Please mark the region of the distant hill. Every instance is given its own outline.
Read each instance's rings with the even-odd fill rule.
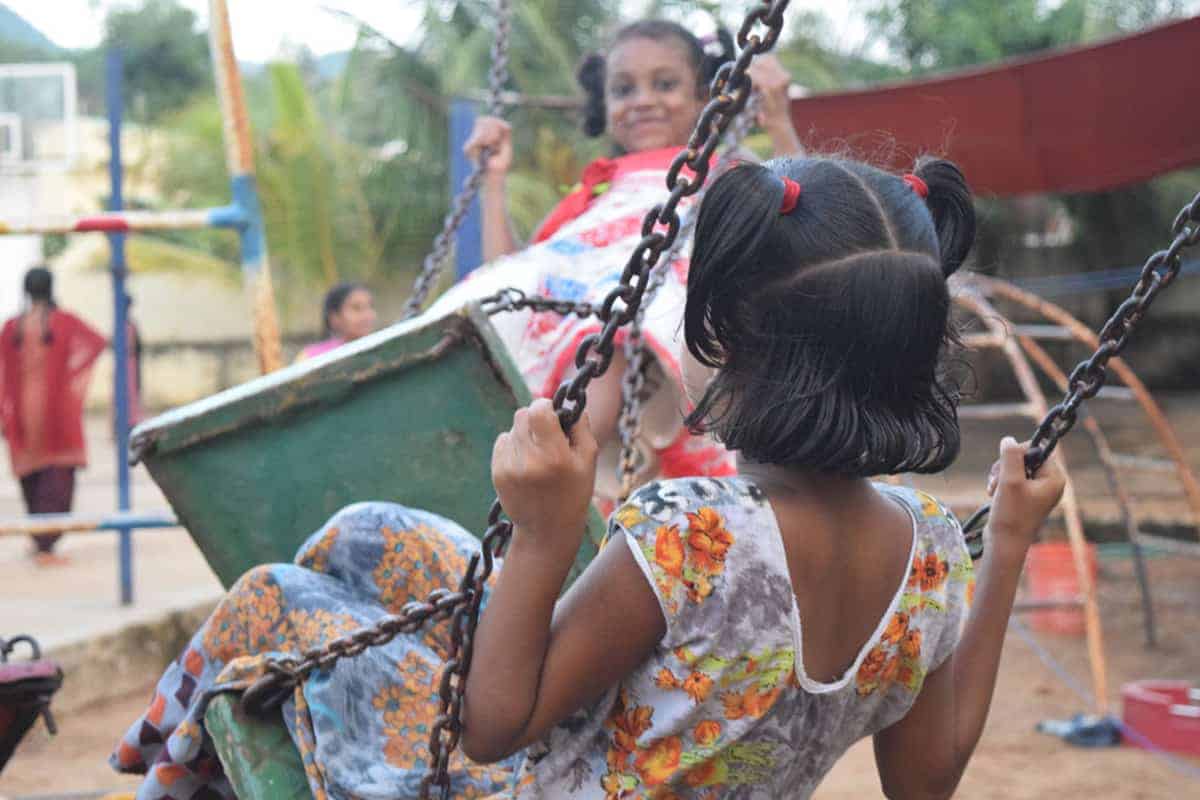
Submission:
[[[351,51],[344,51],[326,54],[318,57],[317,61],[318,71],[321,77],[326,80],[338,78],[344,72],[351,55]]]
[[[50,39],[21,16],[10,9],[7,5],[0,3],[0,41],[18,45],[30,49],[58,52],[62,49]]]

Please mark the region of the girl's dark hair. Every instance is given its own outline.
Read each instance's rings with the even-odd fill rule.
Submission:
[[[673,38],[683,44],[689,63],[697,79],[697,94],[702,95],[722,64],[732,60],[736,55],[732,34],[720,28],[711,39],[701,40],[683,26],[666,20],[648,19],[626,25],[617,32],[610,44],[610,50],[625,40],[640,38],[661,41]],[[583,129],[586,135],[596,138],[605,132],[607,119],[605,96],[606,72],[606,59],[603,54],[596,52],[585,57],[578,68],[577,79],[586,96],[583,117]]]
[[[356,282],[342,282],[329,289],[323,300],[322,313],[323,330],[326,337],[332,336],[333,332],[330,321],[331,317],[340,311],[351,294],[359,290],[370,291],[364,284]]]
[[[28,270],[24,278],[23,284],[25,293],[34,301],[47,302],[51,307],[55,305],[53,294],[53,275],[45,266],[37,266]]]
[[[858,162],[803,157],[736,166],[714,182],[701,205],[689,275],[684,324],[687,349],[701,362],[718,371],[686,423],[695,431],[713,432],[727,447],[756,462],[779,464],[857,477],[942,470],[956,458],[961,443],[957,418],[958,389],[940,372],[940,355],[954,337],[949,324],[951,299],[945,280],[960,267],[974,243],[975,217],[970,191],[960,170],[947,160],[922,159],[914,172],[929,187],[926,200],[901,178]],[[780,214],[785,177],[800,183],[800,197],[791,213]]]
[[[49,269],[43,266],[36,266],[27,271],[23,280],[23,290],[31,301],[46,303],[52,311],[57,307],[53,294],[53,276]],[[42,342],[49,345],[54,339],[47,316],[43,324]],[[14,343],[17,348],[21,347],[23,342],[23,327],[18,325]]]

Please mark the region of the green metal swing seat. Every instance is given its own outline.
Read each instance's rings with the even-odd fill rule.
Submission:
[[[473,304],[438,317],[421,317],[392,327],[329,353],[150,420],[133,431],[132,446],[225,587],[259,563],[290,562],[300,544],[341,507],[363,500],[387,500],[422,508],[453,519],[470,531],[483,532],[492,490],[489,461],[495,437],[509,428],[514,411],[532,400],[520,374],[482,309]],[[242,799],[310,797],[300,760],[280,717],[268,722],[243,717],[232,695],[214,700],[205,718],[222,762]],[[594,511],[570,579],[574,579],[596,553],[604,521]]]

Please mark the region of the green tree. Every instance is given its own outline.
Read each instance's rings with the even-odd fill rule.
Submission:
[[[448,106],[452,97],[479,97],[486,87],[491,47],[496,28],[494,3],[465,2],[426,2],[420,38],[411,43],[393,42],[364,24],[360,44],[346,65],[341,81],[328,94],[327,107],[346,139],[381,150],[387,157],[367,180],[371,207],[385,210],[383,218],[395,220],[384,248],[389,262],[418,259],[426,250],[449,203]],[[614,0],[587,0],[570,4],[542,1],[515,3],[510,55],[511,89],[531,96],[576,94],[575,69],[585,51],[597,45],[616,13]],[[577,115],[559,110],[511,109],[518,162],[511,182],[517,227],[527,233],[578,175],[582,165],[597,154],[596,144],[577,134]],[[399,182],[406,191],[394,191]]]
[[[256,165],[272,262],[285,286],[321,286],[346,278],[371,278],[379,275],[387,226],[367,201],[366,188],[377,162],[367,149],[346,142],[323,121],[296,64],[271,64],[262,76],[246,83],[255,135]],[[170,143],[160,184],[173,188],[165,200],[169,205],[195,207],[228,203],[229,180],[225,164],[220,113],[215,98],[202,98],[168,121]],[[236,239],[225,232],[165,236],[173,240],[193,243],[236,263]]]
[[[181,109],[200,92],[213,92],[207,36],[199,27],[196,14],[174,0],[144,0],[138,7],[114,7],[106,17],[104,39],[98,50],[85,56],[83,61],[103,63],[104,53],[110,48],[121,48],[124,60],[125,109],[134,119],[155,121]],[[103,79],[103,70],[87,62],[87,77]]]
[[[1060,46],[1084,43],[1103,37],[1127,33],[1184,14],[1185,0],[1066,0],[1055,5],[1035,0],[881,0],[867,10],[867,20],[875,35],[887,44],[898,59],[914,73],[938,71],[981,64]]]
[[[937,71],[989,62],[1081,40],[1087,0],[1068,0],[1052,8],[1038,0],[1010,0],[1000,3],[989,0],[884,0],[867,12],[868,22],[908,69],[916,73]]]
[[[1180,0],[1067,0],[1053,7],[1038,0],[1009,0],[1003,4],[987,0],[880,0],[866,14],[875,36],[884,41],[903,65],[916,74],[962,68],[1060,46],[1076,45],[1103,37],[1127,33],[1180,15],[1186,8]],[[1086,269],[1097,269],[1136,262],[1153,248],[1178,207],[1179,192],[1168,178],[1101,193],[1065,195],[1058,198],[1075,220],[1078,236],[1072,247],[1075,262]],[[1013,255],[1012,244],[1017,238],[1017,216],[1007,203],[991,201],[981,205],[988,222],[979,249],[980,262],[987,268]]]

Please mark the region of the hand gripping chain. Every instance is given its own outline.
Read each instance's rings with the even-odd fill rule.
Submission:
[[[1172,225],[1173,240],[1167,249],[1156,252],[1144,264],[1141,274],[1130,295],[1118,308],[1100,331],[1098,347],[1091,357],[1079,363],[1069,375],[1067,392],[1063,401],[1051,408],[1036,430],[1025,458],[1026,474],[1032,477],[1051,455],[1058,443],[1075,425],[1079,408],[1086,401],[1097,395],[1106,382],[1108,361],[1123,351],[1136,328],[1159,293],[1174,281],[1182,266],[1182,251],[1200,242],[1200,193],[1179,212]],[[976,511],[963,525],[964,535],[973,559],[983,555],[983,533],[991,508],[990,503]]]
[[[604,328],[581,342],[575,355],[576,375],[560,387],[552,400],[564,430],[569,430],[585,411],[587,385],[611,365],[617,332],[637,317],[655,265],[672,248],[681,229],[677,208],[682,199],[698,193],[708,177],[711,159],[735,116],[742,111],[750,97],[751,84],[747,71],[755,56],[769,51],[781,34],[784,13],[791,0],[762,0],[754,4],[736,38],[742,50],[737,60],[723,66],[712,81],[710,98],[685,149],[674,160],[667,175],[668,199],[647,213],[642,226],[643,237],[630,256],[619,283],[605,299],[597,312]],[[269,662],[264,675],[244,693],[242,702],[247,711],[259,714],[282,703],[304,679],[317,670],[328,669],[342,657],[352,657],[373,646],[383,645],[402,633],[415,632],[432,620],[451,619],[451,643],[439,687],[440,713],[430,734],[431,769],[422,782],[420,798],[427,799],[436,785],[443,800],[450,798],[451,782],[448,762],[461,737],[461,717],[466,677],[470,669],[474,636],[485,586],[494,568],[495,558],[503,552],[514,530],[498,500],[493,500],[480,552],[473,556],[456,591],[441,590],[370,627],[306,652],[301,659],[283,658]],[[685,167],[694,174],[690,179],[682,174]]]
[[[465,220],[482,186],[486,173],[486,166],[492,152],[485,148],[480,154],[474,170],[452,202],[451,209],[444,219],[442,228],[434,240],[431,251],[424,261],[410,297],[406,303],[402,319],[407,320],[420,313],[431,291],[437,284],[447,262],[453,238]],[[512,11],[511,0],[497,0],[497,32],[492,46],[487,105],[487,115],[501,117],[503,90],[508,81],[509,45],[511,38]]]

